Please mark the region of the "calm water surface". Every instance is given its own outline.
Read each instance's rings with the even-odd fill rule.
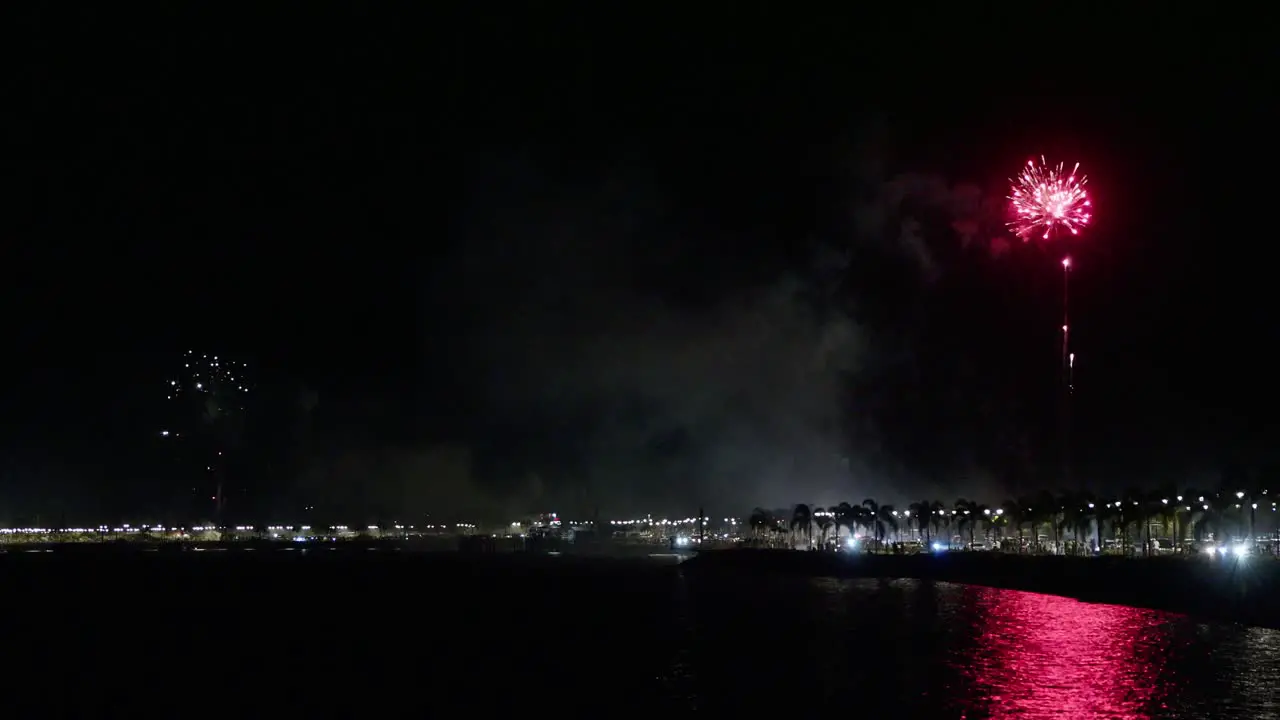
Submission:
[[[818,712],[868,712],[911,718],[1280,718],[1280,632],[1244,627],[1200,624],[1178,615],[1081,602],[1031,593],[906,580],[895,581],[717,577],[685,580],[676,599],[686,631],[682,652],[675,653],[667,683],[688,707],[747,711],[788,698]]]
[[[1184,617],[1019,592],[913,581],[841,581],[707,573],[649,562],[440,557],[378,559],[364,554],[338,558],[203,557],[61,561],[54,555],[0,565],[6,584],[7,613],[0,613],[0,640],[16,659],[0,682],[13,717],[136,717],[189,710],[235,717],[425,717],[501,715],[676,717],[691,711],[734,718],[792,714],[939,720],[959,718],[1210,718],[1229,720],[1280,717],[1280,633],[1258,629],[1196,623]]]

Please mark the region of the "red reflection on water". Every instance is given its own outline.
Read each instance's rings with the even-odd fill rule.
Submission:
[[[977,651],[964,659],[975,690],[984,697],[975,698],[991,718],[1146,718],[1158,716],[1174,680],[1163,673],[1171,640],[1167,624],[1172,616],[1159,612],[1114,606],[1089,604],[1065,598],[1017,591],[969,588],[976,595],[979,634]]]

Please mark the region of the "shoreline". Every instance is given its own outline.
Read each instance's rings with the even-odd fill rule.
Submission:
[[[1268,557],[1226,558],[1129,558],[1006,555],[996,553],[962,552],[910,555],[871,555],[760,549],[730,549],[705,551],[682,564],[683,571],[694,576],[721,572],[800,575],[810,577],[863,578],[903,578],[982,586],[1062,596],[1086,602],[1110,604],[1184,614],[1199,619],[1280,629],[1280,563]]]

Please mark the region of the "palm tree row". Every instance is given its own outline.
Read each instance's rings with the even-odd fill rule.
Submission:
[[[821,547],[840,537],[843,529],[849,539],[863,539],[870,548],[881,548],[893,538],[911,537],[931,546],[936,538],[950,547],[957,540],[973,545],[981,538],[986,543],[1010,544],[1016,536],[1016,551],[1089,553],[1111,539],[1123,554],[1140,546],[1144,554],[1151,554],[1154,539],[1165,539],[1176,552],[1188,538],[1198,541],[1231,539],[1251,542],[1256,536],[1259,512],[1277,512],[1277,503],[1265,488],[1239,490],[1127,492],[1118,497],[1101,498],[1086,492],[1056,494],[1045,492],[989,505],[962,498],[949,505],[937,500],[914,501],[901,510],[868,497],[857,505],[845,502],[826,508],[799,504],[789,511],[753,510],[748,523],[754,535],[790,536],[791,541]]]

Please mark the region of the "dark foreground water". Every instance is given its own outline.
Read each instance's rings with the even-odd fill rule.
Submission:
[[[632,715],[641,712],[835,713],[863,717],[938,718],[1280,718],[1280,633],[1237,626],[1199,624],[1179,616],[1012,591],[903,580],[817,580],[742,573],[701,574],[657,561],[461,556],[188,553],[177,557],[0,557],[4,611],[0,629],[7,665],[0,677],[0,700],[12,716],[180,716],[218,712],[239,717],[277,716],[288,712],[364,718],[383,711],[426,717],[447,711],[481,715],[511,710],[545,716]]]

